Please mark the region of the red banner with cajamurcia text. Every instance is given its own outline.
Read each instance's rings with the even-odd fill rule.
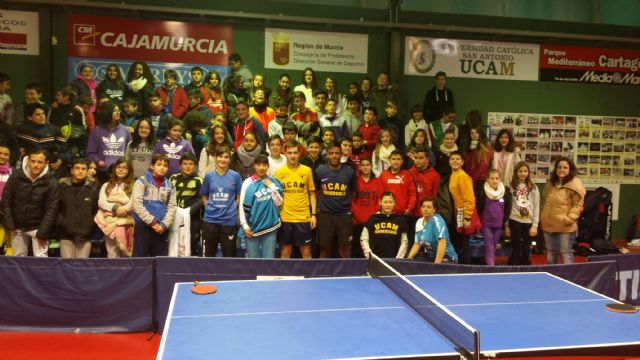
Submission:
[[[69,15],[68,55],[75,57],[137,59],[148,61],[153,61],[221,65],[226,65],[228,54],[231,50],[232,36],[232,30],[231,26],[171,21],[151,20],[75,15]]]
[[[227,58],[232,52],[232,27],[224,25],[113,17],[68,15],[68,79],[73,79],[84,64],[93,66],[97,81],[103,80],[108,65],[115,64],[120,68],[123,75],[127,73],[129,65],[135,61],[145,61],[156,79],[162,83],[164,69],[174,69],[178,74],[178,84],[187,85],[190,80],[190,69],[198,65],[206,71],[217,70],[224,79],[227,72]]]

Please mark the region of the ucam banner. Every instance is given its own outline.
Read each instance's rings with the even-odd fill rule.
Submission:
[[[575,82],[601,84],[628,85],[640,85],[640,51],[636,50],[582,47],[559,45],[542,45],[540,64],[540,80],[547,81]]]
[[[407,36],[405,40],[405,48],[404,75],[433,76],[439,71],[445,71],[449,77],[461,77],[506,80],[517,80],[538,81],[539,44],[506,43],[450,39],[443,39],[412,37]]]
[[[191,81],[189,69],[194,66],[201,66],[205,71],[216,70],[224,77],[227,72],[227,59],[232,50],[232,30],[230,26],[170,21],[131,19],[124,18],[76,15],[68,15],[68,75],[70,79],[74,78],[82,65],[87,64],[94,66],[98,83],[104,78],[107,65],[113,63],[119,66],[124,77],[133,61],[144,61],[149,65],[155,78],[162,83],[164,69],[175,69],[178,73],[178,83],[185,85]]]
[[[0,54],[31,55],[39,55],[39,14],[36,12],[12,11],[0,9]]]
[[[311,66],[315,71],[361,73],[367,73],[368,47],[368,35],[362,34],[307,31],[271,28],[265,28],[265,68],[302,70]]]

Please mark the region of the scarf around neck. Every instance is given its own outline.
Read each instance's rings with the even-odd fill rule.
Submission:
[[[380,145],[378,152],[378,158],[381,160],[388,161],[391,154],[396,148],[392,143],[389,147],[385,147],[384,145]]]
[[[485,182],[484,187],[485,193],[488,198],[492,200],[498,200],[504,197],[505,189],[505,188],[502,182],[499,183],[497,189],[493,189],[489,184],[488,182],[489,181]]]
[[[139,92],[145,86],[147,82],[147,79],[143,77],[142,77],[138,79],[135,79],[129,82],[129,88],[135,93]]]
[[[292,93],[290,88],[285,89],[287,90],[280,88],[282,87],[278,87],[277,90],[277,94],[279,98],[287,102],[287,103],[291,103],[291,99]]]
[[[97,98],[96,93],[96,81],[95,79],[87,80],[79,74],[77,78],[78,79],[85,83],[89,91],[89,94],[92,101],[92,105],[89,109],[90,112],[95,112],[96,108],[96,102]]]
[[[8,161],[4,164],[0,164],[0,174],[4,175],[9,174],[11,173],[11,169],[10,162]]]
[[[238,159],[243,167],[249,167],[253,164],[255,157],[257,157],[261,152],[261,146],[258,144],[254,150],[250,151],[246,151],[243,143],[237,150]]]
[[[266,111],[268,104],[265,102],[264,102],[260,104],[254,104],[253,106],[254,110],[258,113],[262,113],[265,111]]]
[[[454,144],[453,148],[450,149],[446,148],[444,143],[439,146],[440,151],[444,154],[448,156],[453,152],[458,150],[458,148],[456,144]]]
[[[95,92],[96,85],[96,81],[95,79],[87,80],[82,76],[80,75],[78,75],[76,79],[80,80],[86,84],[89,89],[90,90],[94,90]]]
[[[150,115],[154,116],[158,116],[163,112],[163,108],[161,105],[160,107],[154,108],[149,107],[148,110]]]

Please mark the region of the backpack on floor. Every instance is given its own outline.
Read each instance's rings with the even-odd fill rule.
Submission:
[[[576,243],[574,247],[574,254],[578,256],[587,257],[593,256],[598,254],[595,249],[592,248],[590,244],[586,243]]]
[[[620,252],[617,246],[610,242],[600,238],[595,238],[597,239],[593,239],[592,249],[599,255],[613,254],[618,253]]]
[[[611,242],[612,210],[612,192],[604,187],[600,187],[596,189],[588,191],[584,199],[584,209],[578,221],[578,234],[575,242],[585,242],[594,245],[594,239],[603,240],[607,242]]]

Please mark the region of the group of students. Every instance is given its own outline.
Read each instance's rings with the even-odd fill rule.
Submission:
[[[47,238],[55,236],[61,239],[62,256],[87,257],[95,223],[101,230],[109,257],[138,256],[215,256],[219,245],[224,256],[238,256],[237,248],[245,248],[248,257],[291,257],[295,246],[302,257],[361,257],[373,252],[381,257],[420,258],[436,262],[470,263],[469,236],[482,234],[487,264],[494,265],[496,245],[503,234],[512,238],[511,265],[528,265],[531,240],[543,225],[548,262],[571,262],[571,244],[585,191],[576,176],[576,168],[568,157],[558,160],[541,197],[525,162],[521,162],[514,138],[508,130],[500,130],[492,147],[478,111],[469,112],[462,127],[454,124],[453,94],[446,86],[446,74],[439,72],[423,106],[415,105],[406,124],[398,119],[397,85],[391,84],[388,74],[381,72],[374,87],[369,79],[349,84],[346,97],[339,94],[334,78],[327,77],[324,89],[317,89],[314,70],[304,69],[302,84],[291,90],[289,74],[281,75],[275,92],[264,85],[264,77],[252,74],[235,53],[229,59],[232,73],[221,87],[219,73],[195,67],[191,72],[192,82],[181,88],[174,70],[166,70],[163,85],[154,90],[154,80],[145,62],[132,63],[125,83],[117,66],[109,65],[105,80],[96,86],[92,68],[86,64],[73,84],[59,88],[51,108],[42,102],[38,87],[31,83],[24,92],[29,102],[24,109],[24,122],[0,134],[10,157],[4,161],[0,151],[0,183],[6,183],[3,199],[5,233],[24,240],[14,242],[13,254],[25,256],[29,238],[33,241],[32,253],[43,256]],[[39,198],[23,199],[19,178],[47,189]],[[2,177],[3,168],[18,163],[16,175]],[[39,210],[25,213],[20,209],[31,200]],[[36,223],[22,219],[34,215],[51,220]],[[0,73],[0,90],[8,78]],[[41,170],[35,164],[45,157]],[[386,113],[379,120],[379,108]]]

